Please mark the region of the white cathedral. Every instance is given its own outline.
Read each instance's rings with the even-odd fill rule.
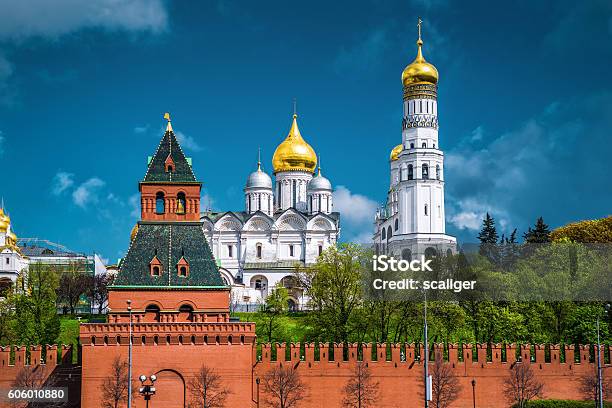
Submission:
[[[314,150],[303,138],[298,127],[295,113],[289,134],[276,149],[272,159],[275,181],[261,168],[261,160],[257,164],[257,169],[248,176],[244,190],[245,196],[245,211],[205,212],[200,215],[206,237],[219,266],[224,281],[232,287],[232,305],[235,310],[255,310],[265,299],[278,283],[289,289],[289,307],[294,310],[306,308],[307,299],[294,278],[295,267],[313,264],[322,251],[336,243],[339,232],[339,214],[333,211],[332,186],[329,180],[321,175],[321,168],[317,168],[317,157]]]
[[[409,260],[421,255],[431,256],[456,252],[456,238],[445,233],[444,182],[444,155],[439,145],[438,134],[438,115],[437,96],[438,72],[434,65],[427,62],[422,54],[421,21],[419,20],[418,28],[417,55],[414,61],[405,68],[402,74],[403,98],[402,143],[393,148],[390,155],[390,187],[388,191],[386,205],[377,211],[375,219],[375,231],[373,239],[378,252],[390,254],[397,258]]]

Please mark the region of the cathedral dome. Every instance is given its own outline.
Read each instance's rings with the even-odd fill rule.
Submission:
[[[401,143],[393,148],[390,154],[390,160],[393,161],[397,160],[399,155],[402,151],[403,150],[403,146]]]
[[[261,166],[259,162],[257,171],[251,173],[248,177],[246,185],[246,189],[257,188],[261,188],[272,189],[272,181],[269,175],[261,170]]]
[[[276,149],[272,161],[274,172],[293,171],[306,171],[314,174],[317,162],[317,158],[313,149],[301,136],[297,123],[297,115],[294,114],[291,128],[287,137]]]
[[[439,78],[438,72],[435,66],[426,61],[422,54],[422,48],[423,42],[419,36],[417,43],[418,48],[417,55],[414,61],[406,67],[402,73],[402,82],[405,87],[413,84],[422,83],[426,83],[436,85]]]
[[[325,190],[332,191],[332,187],[331,183],[328,179],[321,175],[321,171],[319,167],[319,169],[318,174],[308,182],[307,188],[309,191],[314,190]]]
[[[7,231],[10,224],[10,220],[9,216],[5,214],[3,209],[1,207],[0,209],[0,232],[5,232]]]

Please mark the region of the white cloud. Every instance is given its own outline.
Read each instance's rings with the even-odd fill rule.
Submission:
[[[66,172],[60,171],[54,176],[52,184],[52,193],[55,195],[61,195],[65,191],[74,185],[74,174]]]
[[[72,196],[73,202],[78,206],[84,208],[89,204],[98,202],[98,195],[99,191],[106,183],[102,180],[96,177],[92,177],[81,184],[73,191]]]
[[[376,210],[378,206],[377,202],[361,194],[354,194],[346,186],[338,186],[333,194],[334,211],[341,212],[341,221],[343,225],[344,233],[343,240],[358,242],[370,242],[373,232],[373,223]]]
[[[159,32],[167,29],[168,17],[164,2],[160,0],[59,0],[50,1],[44,0],[12,1],[0,1],[2,5],[2,13],[0,17],[0,38],[11,39],[24,39],[30,37],[43,37],[56,39],[66,34],[87,28],[99,28],[114,31],[142,31]]]
[[[131,196],[130,195],[128,202],[129,206],[131,210],[130,212],[130,216],[134,218],[140,218],[141,214],[140,201],[140,194],[135,194]]]
[[[149,129],[149,125],[148,124],[141,126],[137,126],[133,128],[134,133],[139,134],[147,133]]]
[[[190,136],[188,136],[183,133],[179,131],[176,131],[175,134],[182,148],[196,152],[198,152],[202,150],[202,148],[194,138]]]

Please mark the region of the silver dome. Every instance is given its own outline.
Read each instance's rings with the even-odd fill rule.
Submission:
[[[319,171],[319,174],[310,180],[307,187],[308,190],[326,190],[330,191],[332,190],[332,186],[330,181],[326,178],[322,176]]]
[[[246,185],[246,189],[255,188],[261,188],[272,189],[272,181],[269,175],[258,168],[257,171],[251,173],[248,177]]]

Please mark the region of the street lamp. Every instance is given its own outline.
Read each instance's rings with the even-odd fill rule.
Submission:
[[[600,318],[598,314],[596,323],[597,335],[597,374],[598,394],[599,408],[603,408],[603,385],[601,357],[600,329]],[[609,303],[605,305],[605,309],[604,314],[607,316],[610,310],[610,305]]]
[[[428,368],[429,358],[428,332],[427,315],[427,303],[426,292],[427,291],[423,290],[424,300],[424,374],[425,396],[425,408],[429,408],[429,401],[431,400],[431,396],[432,386]]]
[[[149,406],[149,401],[154,394],[155,396],[156,390],[154,384],[156,380],[156,375],[152,374],[149,378],[150,382],[151,383],[145,384],[147,380],[147,375],[140,375],[139,379],[142,385],[139,389],[139,393],[143,396],[146,402],[146,408]]]
[[[131,381],[132,377],[132,315],[131,300],[127,299],[127,306],[129,317],[129,336],[128,359],[128,408],[132,408],[132,385]]]
[[[257,394],[257,400],[256,404],[257,408],[259,408],[260,405],[259,404],[260,399],[259,396],[259,392],[260,378],[258,377],[257,379],[256,377]]]
[[[473,408],[476,408],[475,399],[475,392],[476,380],[474,379],[473,378],[471,382],[473,393]]]

